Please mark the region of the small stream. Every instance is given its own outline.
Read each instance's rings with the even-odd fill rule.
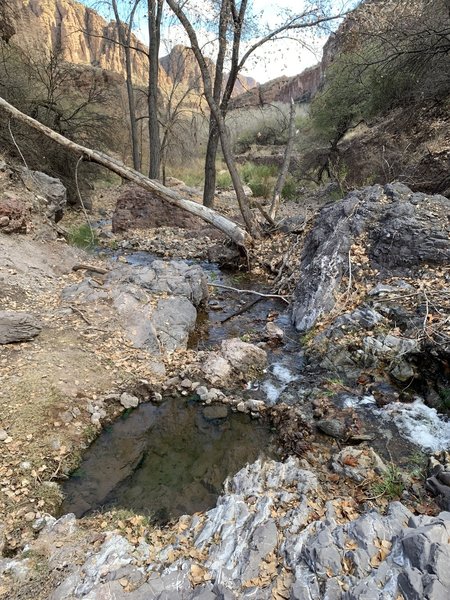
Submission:
[[[62,513],[73,512],[79,517],[97,510],[123,508],[151,516],[153,520],[164,523],[181,515],[207,510],[215,505],[225,479],[261,456],[276,457],[276,438],[266,423],[232,411],[224,405],[201,406],[195,394],[189,399],[181,397],[167,399],[160,405],[144,404],[130,413],[126,413],[98,438],[88,450],[80,467],[62,487],[66,498],[61,508]],[[291,325],[283,303],[276,299],[262,299],[237,316],[232,316],[252,301],[254,297],[216,289],[204,310],[199,315],[196,330],[189,340],[190,347],[201,350],[215,348],[225,339],[234,337],[257,342],[263,339],[267,321],[272,320],[284,330],[284,343],[268,347],[269,366],[262,380],[249,382],[241,392],[243,398],[263,399],[270,406],[282,401],[289,405],[308,404],[307,395],[314,383],[306,372],[299,335]],[[409,456],[418,450],[432,452],[450,447],[450,422],[419,400],[411,404],[395,403],[378,409],[372,396],[340,395],[335,398],[337,409],[352,409],[358,416],[366,432],[373,435],[372,447],[386,460],[406,464]],[[238,288],[264,289],[262,283],[247,275],[233,275],[221,272],[215,264],[200,263],[212,281]],[[148,265],[157,257],[146,252],[122,254],[130,265]]]

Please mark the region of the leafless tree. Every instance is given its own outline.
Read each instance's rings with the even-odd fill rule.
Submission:
[[[136,106],[133,82],[131,47],[132,43],[132,30],[136,12],[141,0],[134,0],[131,5],[126,25],[120,18],[117,0],[111,0],[111,4],[115,17],[119,41],[123,49],[126,74],[126,80],[130,127],[133,166],[135,170],[140,170],[141,166],[141,161],[138,138],[136,114]]]

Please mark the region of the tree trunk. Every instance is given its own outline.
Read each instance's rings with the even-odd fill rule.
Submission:
[[[132,71],[131,66],[130,47],[125,47],[126,61],[126,79],[128,102],[129,106],[130,126],[133,166],[136,171],[140,171],[141,166],[137,127],[135,104],[134,91],[132,81]]]
[[[280,204],[282,191],[288,174],[294,145],[295,131],[295,105],[293,100],[291,97],[288,137],[281,169],[274,189],[273,198],[270,210],[269,215],[272,220],[275,219],[276,213]]]
[[[148,18],[149,40],[149,79],[148,102],[149,159],[149,179],[158,179],[160,170],[160,140],[158,114],[158,89],[159,67],[160,30],[163,8],[163,0],[148,0]]]
[[[124,50],[125,58],[127,97],[128,101],[130,124],[130,130],[133,166],[135,170],[139,171],[141,166],[140,161],[140,157],[137,128],[136,111],[135,99],[133,85],[131,59],[131,31],[135,12],[140,0],[136,0],[134,5],[131,11],[128,26],[128,32],[124,32],[124,26],[120,18],[116,0],[112,0],[112,6],[114,13],[117,26],[119,41]]]
[[[250,209],[249,202],[244,191],[233,152],[230,137],[227,131],[224,118],[221,112],[220,107],[214,98],[211,78],[205,58],[202,53],[194,28],[187,18],[179,4],[174,0],[167,0],[168,5],[181,22],[188,36],[202,76],[204,93],[213,117],[215,118],[218,128],[224,159],[227,165],[232,181],[242,215],[248,231],[252,237],[260,237],[260,228],[255,218]]]
[[[5,112],[76,154],[105,167],[125,179],[133,182],[143,188],[152,192],[161,199],[181,208],[209,223],[227,235],[238,245],[245,248],[246,245],[251,245],[252,239],[240,226],[207,207],[185,199],[178,193],[165,187],[161,184],[146,177],[140,173],[126,166],[119,161],[103,153],[80,145],[55,132],[17,109],[0,97],[0,106]]]
[[[216,157],[220,138],[216,122],[213,116],[211,114],[209,126],[209,132],[205,163],[205,179],[203,197],[203,203],[204,205],[212,208],[214,204],[214,200],[216,184]]]
[[[209,126],[208,141],[205,160],[204,177],[203,205],[213,208],[214,203],[215,192],[216,184],[216,159],[218,146],[220,137],[218,127],[215,119],[211,111],[209,122]],[[214,100],[219,106],[221,98],[223,82],[224,64],[227,47],[227,29],[230,16],[230,8],[227,2],[222,0],[219,21],[218,35],[219,43],[218,52],[215,66],[214,83],[212,93]]]

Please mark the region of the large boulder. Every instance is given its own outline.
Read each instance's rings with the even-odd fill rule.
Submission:
[[[347,497],[328,501],[319,513],[322,502],[317,477],[295,457],[291,456],[285,461],[259,460],[247,466],[225,482],[223,493],[212,510],[190,516],[184,515],[175,523],[155,532],[150,544],[142,540],[136,547],[117,533],[107,532],[98,540],[98,535],[92,537],[95,543],[86,543],[87,533],[78,527],[73,515],[66,515],[57,521],[48,515],[41,520],[43,527],[37,539],[31,542],[30,550],[45,556],[52,572],[58,574],[59,586],[50,593],[52,600],[79,597],[92,599],[111,598],[131,600],[181,598],[186,600],[223,598],[228,600],[284,598],[318,600],[326,598],[336,600],[394,600],[398,598],[436,600],[450,598],[450,580],[448,568],[450,557],[450,513],[442,512],[434,517],[424,515],[414,516],[401,502],[392,502],[382,514],[373,509],[361,514],[357,513],[359,506]],[[26,567],[27,558],[19,555],[13,563],[10,559],[0,560],[0,571],[16,572]],[[136,451],[132,448],[130,464],[125,464],[127,471],[136,459]],[[66,560],[76,549],[78,561]],[[131,581],[133,592],[123,590]]]
[[[392,275],[413,276],[424,265],[448,265],[450,261],[450,249],[449,228],[450,200],[440,195],[430,196],[420,193],[414,193],[402,183],[383,186],[373,186],[351,192],[341,201],[327,205],[320,211],[315,224],[306,241],[301,261],[298,284],[294,295],[293,320],[297,330],[304,331],[310,329],[320,317],[331,310],[336,305],[336,296],[344,276],[349,276],[352,262],[353,278],[358,274],[358,268],[376,270],[380,279]]]
[[[28,190],[34,193],[40,202],[46,217],[55,222],[61,221],[67,202],[67,190],[60,180],[52,177],[42,172],[29,170],[24,167],[21,171],[21,177],[24,184]]]
[[[112,228],[114,233],[127,231],[129,229],[142,229],[164,227],[178,227],[193,230],[199,230],[204,226],[204,222],[200,219],[177,207],[162,200],[153,193],[133,185],[129,185],[124,188],[120,196],[118,197],[112,221]]]
[[[150,266],[132,267],[125,265],[119,266],[108,273],[102,286],[90,278],[63,289],[62,296],[64,300],[84,304],[97,303],[101,311],[113,310],[113,318],[117,319],[131,343],[137,348],[144,348],[155,354],[174,351],[179,348],[186,348],[190,332],[194,329],[197,316],[196,307],[207,299],[208,293],[206,276],[201,268],[178,261],[165,262],[156,259]]]

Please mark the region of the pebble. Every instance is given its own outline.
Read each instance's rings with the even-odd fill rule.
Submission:
[[[329,436],[338,439],[343,439],[346,437],[346,433],[347,429],[345,423],[336,419],[324,419],[317,422],[317,426],[320,431]]]
[[[272,322],[268,322],[266,326],[266,330],[268,338],[271,339],[276,340],[280,340],[284,337],[284,333],[282,329],[274,323]]]
[[[96,412],[94,412],[91,416],[91,423],[95,425],[96,425],[100,423],[100,419],[101,417],[100,413]]]
[[[4,429],[0,429],[0,441],[4,441],[9,437],[7,433]]]
[[[204,386],[200,386],[196,388],[196,393],[202,401],[206,400],[208,396],[208,389]]]
[[[120,399],[120,403],[125,409],[134,408],[138,406],[139,404],[139,400],[137,397],[125,392],[121,395]]]

